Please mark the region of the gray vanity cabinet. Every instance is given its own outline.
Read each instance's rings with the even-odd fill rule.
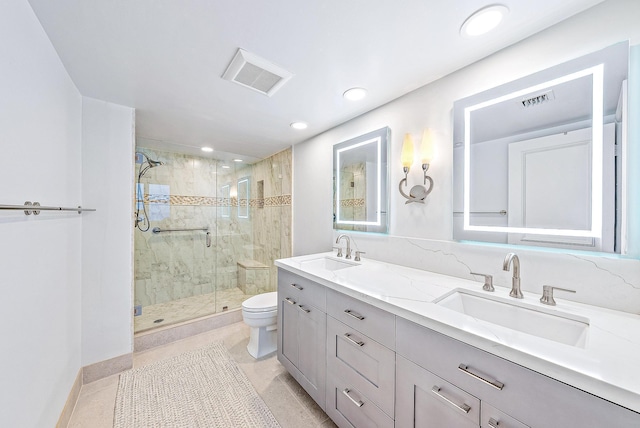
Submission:
[[[519,428],[523,426],[558,428],[576,427],[585,428],[608,427],[640,427],[640,414],[599,398],[573,387],[429,329],[403,319],[397,318],[397,345],[398,361],[401,356],[481,401],[481,418],[484,428],[491,427],[491,419],[498,423],[498,427],[508,426],[507,421]],[[401,383],[401,376],[399,372],[396,388],[398,394],[407,387]],[[400,407],[405,402],[398,399],[397,415],[401,412]],[[398,427],[411,425],[397,424]]]
[[[320,285],[292,273],[279,269],[278,276],[278,360],[321,407],[325,409],[326,355],[326,307],[325,288]]]
[[[590,394],[571,386],[370,305],[361,299],[352,298],[285,270],[278,269],[278,360],[340,428],[470,427],[493,428],[561,428],[640,427],[640,414]]]

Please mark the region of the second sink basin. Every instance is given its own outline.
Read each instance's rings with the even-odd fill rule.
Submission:
[[[333,258],[325,257],[313,259],[300,263],[306,268],[317,268],[332,271],[339,270],[359,265],[357,263],[344,260],[338,260]]]
[[[584,348],[589,326],[589,319],[575,315],[531,305],[527,303],[513,300],[513,302],[497,297],[465,290],[458,289],[434,301],[438,305],[472,317],[476,319],[524,333],[572,346]]]

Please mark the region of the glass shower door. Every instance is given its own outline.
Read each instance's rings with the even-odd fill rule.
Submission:
[[[189,320],[214,313],[216,309],[216,297],[214,284],[216,261],[216,219],[217,213],[214,201],[216,185],[216,161],[185,155],[139,148],[148,158],[161,161],[162,165],[149,169],[138,179],[136,204],[139,225],[134,232],[135,252],[135,304],[142,314],[133,318],[136,332]],[[138,170],[145,165],[137,164]]]

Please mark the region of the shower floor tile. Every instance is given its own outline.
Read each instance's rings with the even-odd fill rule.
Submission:
[[[156,328],[174,324],[232,309],[239,308],[242,302],[253,295],[244,293],[239,288],[235,287],[224,290],[220,290],[215,293],[204,294],[153,305],[143,306],[142,311],[142,315],[134,317],[134,330],[136,333]],[[155,321],[163,320],[159,322]]]

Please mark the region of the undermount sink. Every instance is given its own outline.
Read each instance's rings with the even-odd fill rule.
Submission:
[[[438,305],[474,318],[478,320],[508,328],[517,331],[579,348],[584,348],[589,327],[589,319],[575,315],[561,312],[554,309],[546,309],[523,302],[509,300],[470,291],[457,289],[434,301]]]
[[[350,262],[345,260],[337,260],[333,258],[325,257],[319,258],[301,262],[302,265],[306,268],[317,268],[326,270],[331,271],[335,271],[356,266],[358,266],[358,264],[354,262]]]

